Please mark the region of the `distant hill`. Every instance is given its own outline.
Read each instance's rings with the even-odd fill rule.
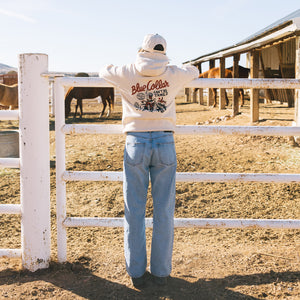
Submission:
[[[0,63],[0,74],[5,74],[10,71],[17,71],[17,68],[12,67],[4,64]]]

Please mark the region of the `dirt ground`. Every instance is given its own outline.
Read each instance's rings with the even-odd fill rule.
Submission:
[[[135,289],[126,273],[123,254],[123,228],[68,228],[68,262],[62,265],[57,263],[56,245],[55,178],[55,148],[54,121],[52,117],[50,121],[51,166],[52,260],[49,269],[31,273],[22,269],[20,259],[0,259],[0,299],[206,299],[300,299],[300,230],[224,229],[175,228],[173,270],[167,287],[159,287],[150,282],[144,290]],[[178,136],[176,142],[178,161],[178,172],[234,172],[257,173],[299,173],[300,148],[293,146],[287,137],[235,136]],[[235,218],[300,219],[300,184],[230,183],[213,183],[177,183],[176,217],[221,218]],[[101,170],[122,171],[124,135],[92,135],[67,135],[66,140],[66,169],[71,170]],[[110,182],[69,182],[67,186],[67,216],[112,217],[124,217],[122,183]],[[177,124],[250,125],[250,107],[248,99],[238,116],[230,119],[231,109],[221,110],[192,103],[185,103],[182,98],[177,98]],[[290,126],[294,117],[294,109],[278,103],[266,104],[260,103],[260,126]],[[0,221],[0,248],[20,248],[20,216],[2,215]],[[0,203],[19,203],[19,170],[0,169]],[[121,123],[121,106],[117,103],[113,114],[109,118],[97,119],[97,112],[101,110],[96,102],[85,102],[84,108],[86,112],[82,120],[69,118],[67,123]],[[0,121],[0,129],[17,129],[17,122]],[[151,247],[151,229],[147,229],[148,255]],[[152,204],[150,195],[146,215],[151,218]]]

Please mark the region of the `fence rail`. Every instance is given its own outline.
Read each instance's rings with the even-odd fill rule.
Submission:
[[[20,159],[18,158],[0,158],[0,168],[20,168]]]
[[[19,118],[19,110],[0,110],[0,120],[18,120]]]
[[[174,227],[179,228],[201,228],[205,229],[218,228],[222,228],[265,229],[300,229],[300,220],[278,219],[220,219],[198,218],[174,218]],[[67,227],[124,227],[124,218],[87,218],[73,217],[69,217],[65,219],[64,224]],[[153,218],[146,218],[145,223],[146,227],[153,228]]]
[[[271,136],[295,136],[300,135],[300,126],[236,126],[214,125],[205,126],[203,125],[182,125],[176,127],[175,133],[182,135],[198,135],[202,136],[207,135],[222,135],[226,134],[231,135],[248,135]],[[66,124],[61,129],[64,134],[109,134],[107,135],[116,134],[122,134],[122,125],[113,124],[105,125],[101,124],[97,125],[89,124],[84,125],[78,124]]]
[[[264,89],[300,89],[300,79],[296,79],[260,78],[247,79],[241,78],[233,78],[229,79],[221,78],[201,78],[193,80],[189,83],[187,87],[192,88],[231,88]],[[103,79],[98,77],[88,77],[84,78],[74,77],[62,77],[57,79],[62,86],[71,87],[69,86],[90,87],[114,87],[108,83]]]
[[[300,183],[300,174],[295,174],[251,173],[221,173],[189,172],[176,172],[176,182],[249,182],[272,183]],[[62,180],[67,181],[123,181],[123,172],[111,171],[65,171],[62,176]]]
[[[20,249],[0,249],[0,257],[15,258],[20,258],[22,255],[22,250]]]
[[[21,214],[21,205],[19,204],[1,204],[0,207],[0,214]]]

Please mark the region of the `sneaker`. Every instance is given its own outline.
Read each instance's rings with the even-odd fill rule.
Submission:
[[[160,286],[164,286],[167,285],[167,280],[168,276],[166,277],[160,277],[153,275],[152,274],[154,282],[154,283]]]
[[[146,272],[140,277],[131,277],[132,283],[135,288],[142,288],[146,286],[146,282],[147,272]]]

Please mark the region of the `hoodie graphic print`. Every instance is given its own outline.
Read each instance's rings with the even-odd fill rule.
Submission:
[[[118,67],[111,65],[101,70],[98,75],[116,87],[120,93],[122,98],[123,113],[122,118],[123,132],[154,131],[174,131],[176,126],[176,120],[175,97],[180,90],[189,82],[198,77],[199,73],[198,69],[192,66],[188,66],[183,68],[168,65],[168,59],[165,55],[158,53],[152,53],[142,52],[137,55],[136,63]]]
[[[166,103],[167,103],[164,99],[168,94],[168,87],[170,87],[169,82],[166,80],[162,81],[161,79],[156,81],[152,80],[148,80],[147,84],[142,85],[138,83],[132,86],[132,95],[135,95],[137,100],[134,104],[135,108],[140,111],[159,112],[163,113],[167,110]]]

